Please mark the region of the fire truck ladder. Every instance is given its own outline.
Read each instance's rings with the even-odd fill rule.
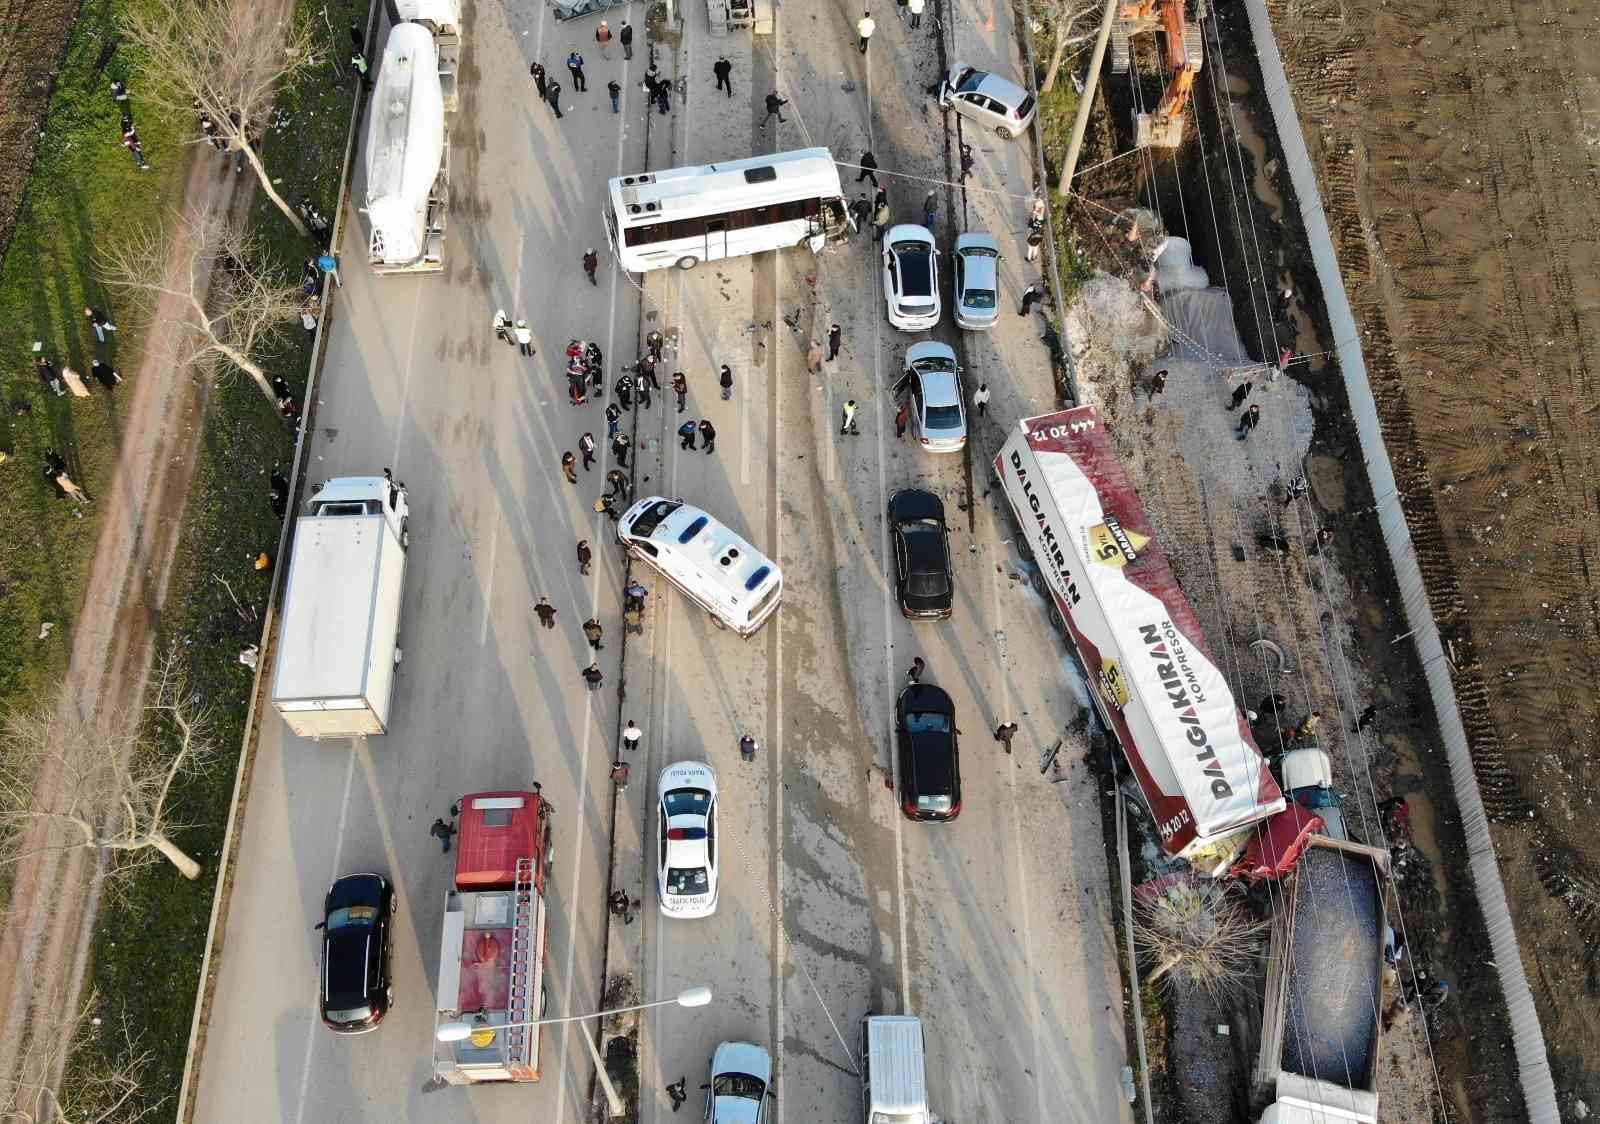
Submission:
[[[538,1001],[535,968],[539,950],[536,946],[540,905],[534,894],[534,858],[517,859],[515,874],[515,898],[510,975],[508,1023],[527,1023],[535,1018]],[[518,1068],[528,1070],[532,1056],[531,1043],[535,1040],[540,1028],[523,1025],[507,1028],[507,1064],[515,1073]]]

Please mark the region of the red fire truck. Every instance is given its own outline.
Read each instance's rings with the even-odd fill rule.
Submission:
[[[435,1080],[452,1085],[538,1081],[540,1074],[540,1028],[523,1025],[541,1017],[544,1001],[547,916],[544,881],[551,858],[551,808],[535,790],[476,793],[462,797],[454,886],[446,893],[435,1026],[464,1021],[472,1030],[460,1041],[434,1041]]]

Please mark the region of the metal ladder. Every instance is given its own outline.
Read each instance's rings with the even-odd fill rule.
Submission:
[[[522,858],[516,862],[508,1014],[508,1023],[527,1023],[534,1015],[535,998],[531,992],[533,959],[537,954],[534,944],[534,859]],[[524,1025],[507,1028],[507,1066],[527,1066],[530,1056],[529,1044],[539,1028]]]

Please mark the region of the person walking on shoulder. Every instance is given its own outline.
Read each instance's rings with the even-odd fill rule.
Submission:
[[[577,50],[573,50],[567,58],[566,65],[572,78],[576,92],[586,92],[586,79],[584,73],[584,59]]]
[[[922,17],[924,12],[925,0],[907,0],[907,10],[909,14],[909,28],[914,30],[920,28]]]
[[[676,396],[676,406],[678,414],[684,412],[686,405],[686,397],[688,390],[687,380],[683,372],[679,371],[673,375],[671,386]]]
[[[869,12],[864,12],[862,18],[856,22],[856,30],[858,37],[858,46],[860,53],[864,55],[867,51],[869,41],[875,30],[875,22],[871,17]]]
[[[1012,754],[1012,740],[1018,729],[1016,722],[1007,722],[998,725],[994,732],[994,739],[1002,745],[1007,755]]]
[[[592,558],[592,552],[588,540],[579,540],[576,549],[577,558],[581,575],[589,575]]]
[[[719,382],[721,389],[721,396],[723,400],[731,400],[733,387],[733,374],[729,365],[723,364],[720,369]]]
[[[713,72],[715,76],[717,90],[725,90],[730,99],[733,95],[731,84],[731,77],[732,63],[725,57],[719,56],[713,67]]]
[[[563,474],[570,484],[576,485],[577,481],[576,472],[576,456],[569,450],[562,454],[560,463]]]
[[[598,257],[593,247],[585,249],[582,260],[582,264],[585,272],[592,284],[597,287],[597,279]]]
[[[552,630],[556,627],[555,623],[557,611],[546,596],[541,596],[534,609],[542,627],[548,630]]]
[[[593,662],[582,671],[582,678],[591,692],[600,690],[603,685],[604,676],[597,662]]]
[[[841,435],[848,433],[852,435],[859,435],[859,431],[856,426],[855,416],[857,411],[857,403],[852,399],[846,401],[842,408]]]
[[[971,400],[978,417],[986,416],[987,406],[990,399],[990,391],[986,382],[982,382],[974,392]]]
[[[597,618],[591,618],[583,623],[582,630],[587,641],[594,650],[598,651],[603,649],[603,628]]]
[[[827,361],[831,362],[835,360],[841,349],[842,341],[842,327],[837,321],[831,324],[828,336],[828,349]]]
[[[781,98],[776,91],[768,93],[765,99],[766,115],[759,126],[763,131],[771,117],[775,115],[781,124],[787,121],[781,111],[782,107],[788,104],[787,99]],[[731,97],[731,87],[729,96]]]
[[[547,83],[546,90],[546,99],[557,119],[562,119],[564,115],[561,110],[560,104],[560,96],[562,92],[562,86],[557,82],[552,80]]]
[[[633,28],[627,20],[623,20],[618,30],[618,39],[622,47],[624,60],[631,60],[633,56],[632,48],[633,40]]]
[[[547,100],[547,81],[545,69],[541,63],[536,62],[530,65],[529,72],[534,81],[540,100]]]

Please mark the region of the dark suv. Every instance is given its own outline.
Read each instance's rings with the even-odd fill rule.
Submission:
[[[934,685],[914,683],[901,692],[896,705],[896,730],[899,758],[901,809],[912,820],[946,822],[957,818],[961,809],[958,740],[952,700],[946,692]]]
[[[321,1013],[324,1023],[335,1032],[353,1034],[375,1029],[393,1003],[390,960],[394,907],[393,889],[381,875],[366,873],[343,876],[333,883],[325,899],[325,919],[316,927],[323,931]]]

